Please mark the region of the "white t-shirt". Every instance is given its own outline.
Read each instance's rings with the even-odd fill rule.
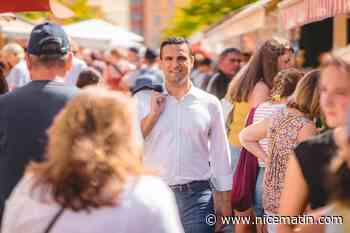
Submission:
[[[119,206],[99,208],[88,213],[86,211],[74,212],[66,209],[56,222],[49,233],[99,233],[103,232],[110,233],[143,233],[147,231],[147,233],[183,233],[183,229],[180,222],[178,212],[173,195],[168,187],[158,178],[150,176],[143,176],[137,179],[132,179],[126,184],[124,192],[120,196]],[[6,204],[2,225],[2,233],[43,233],[52,219],[61,208],[53,201],[44,203],[37,193],[43,191],[39,188],[32,189],[34,180],[33,176],[25,176],[17,185]],[[47,194],[50,201],[50,193]]]

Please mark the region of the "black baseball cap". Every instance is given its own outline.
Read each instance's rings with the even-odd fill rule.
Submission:
[[[70,45],[67,34],[65,32],[62,27],[56,24],[48,22],[45,22],[34,27],[30,35],[30,39],[29,40],[27,49],[28,53],[37,56],[61,57],[67,54],[70,49]]]

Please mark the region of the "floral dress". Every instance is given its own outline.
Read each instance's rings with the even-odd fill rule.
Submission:
[[[268,131],[268,138],[270,139],[270,143],[268,147],[268,163],[265,172],[263,188],[263,207],[266,212],[277,213],[279,206],[281,194],[283,189],[286,170],[289,157],[298,143],[297,139],[299,131],[307,124],[311,122],[309,119],[303,116],[299,116],[293,113],[289,112],[285,109],[280,111],[272,117],[272,124]]]

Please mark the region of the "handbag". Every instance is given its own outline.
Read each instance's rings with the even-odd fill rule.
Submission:
[[[256,157],[244,148],[241,148],[240,154],[237,166],[233,177],[233,181],[231,195],[231,200],[232,208],[239,211],[244,211],[250,208],[253,204],[253,197],[255,190],[256,183],[258,172],[258,161]],[[250,110],[246,123],[246,127],[253,123],[254,114],[255,114],[256,107]]]

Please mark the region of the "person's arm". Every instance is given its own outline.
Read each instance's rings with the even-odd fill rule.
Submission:
[[[8,84],[9,90],[11,91],[16,89],[19,85],[18,73],[19,73],[17,68],[16,66],[12,68],[8,75],[7,77],[6,75],[6,80]]]
[[[262,81],[259,81],[255,86],[252,92],[249,97],[248,103],[251,108],[255,107],[259,104],[264,102],[267,101],[270,95],[270,90],[268,86]]]
[[[317,134],[317,129],[314,123],[312,122],[307,124],[300,130],[300,132],[298,134],[298,141],[299,143],[304,141]]]
[[[149,114],[141,120],[141,131],[144,138],[146,138],[150,133],[154,127],[165,107],[166,101],[166,97],[157,92],[153,92],[151,98],[151,106]]]
[[[232,212],[230,198],[230,192],[232,188],[232,177],[231,160],[228,140],[226,135],[222,109],[219,100],[216,99],[215,104],[211,113],[213,117],[212,121],[211,132],[209,136],[210,144],[210,148],[209,155],[211,159],[211,167],[213,172],[213,176],[212,180],[216,191],[216,202],[215,204],[220,215],[232,215]]]
[[[309,197],[309,191],[305,180],[300,167],[296,158],[294,154],[289,157],[290,158],[288,162],[287,168],[284,185],[282,192],[280,203],[279,214],[283,216],[297,216],[303,213],[307,206]],[[286,224],[282,224],[277,227],[279,233],[292,233],[295,226]]]
[[[241,145],[251,153],[266,163],[267,161],[267,155],[259,143],[260,140],[267,137],[267,134],[268,128],[270,124],[270,120],[271,119],[267,118],[263,120],[254,124],[250,125],[242,130],[239,135],[239,137]]]
[[[294,231],[292,232],[303,233],[325,233],[326,231],[326,224],[315,224],[309,223],[311,224],[300,224],[297,226],[296,226]],[[325,207],[324,207],[308,213],[308,216],[312,216],[317,222],[322,216],[329,216],[329,214],[327,210],[329,208]],[[336,232],[338,231],[333,231]]]
[[[297,216],[303,213],[307,206],[309,197],[309,192],[308,187],[303,175],[302,171],[296,158],[295,154],[291,154],[288,162],[284,185],[283,189],[280,203],[279,214],[285,216]],[[316,134],[316,128],[314,123],[309,123],[302,128],[298,135],[298,141],[300,142],[304,141],[308,139],[312,136]],[[292,233],[295,226],[287,224],[277,226],[280,233]]]

